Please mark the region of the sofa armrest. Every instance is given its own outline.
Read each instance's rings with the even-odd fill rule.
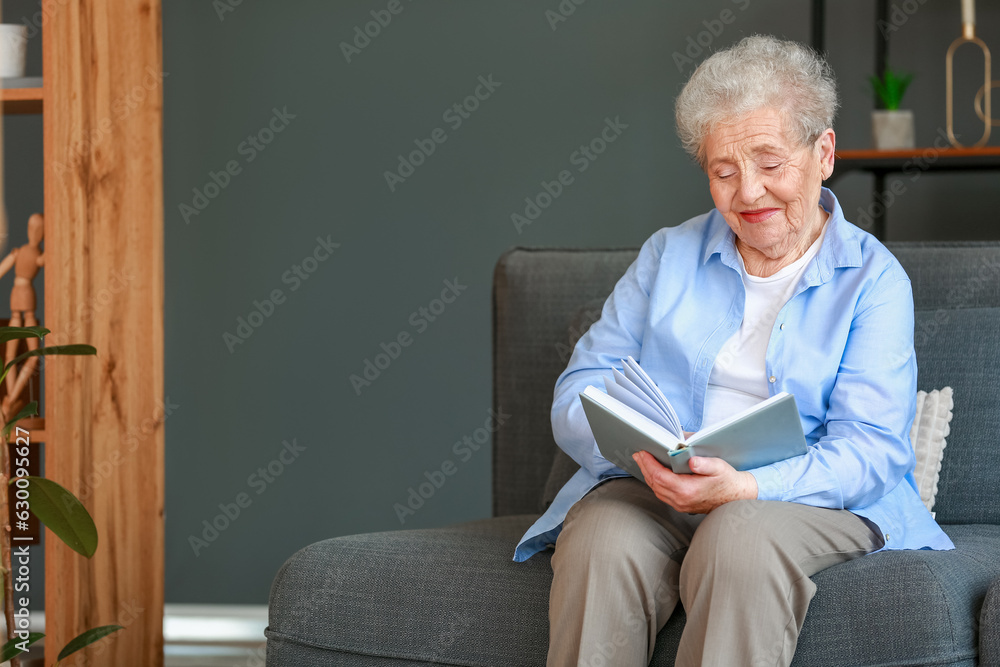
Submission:
[[[988,589],[980,614],[980,646],[979,665],[1000,665],[1000,577],[993,581]]]

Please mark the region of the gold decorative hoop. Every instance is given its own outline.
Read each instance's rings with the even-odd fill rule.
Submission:
[[[991,127],[996,127],[1000,126],[1000,119],[990,118],[988,121],[982,107],[982,103],[986,89],[986,85],[984,84],[977,93],[974,101],[974,105],[977,116],[982,120],[990,123]],[[991,88],[997,88],[1000,84],[1000,80],[993,80],[991,83]]]
[[[966,43],[972,43],[980,47],[984,57],[984,84],[977,95],[974,105],[979,116],[984,121],[984,133],[978,142],[972,147],[982,147],[988,142],[993,124],[991,109],[992,86],[991,75],[991,54],[986,44],[975,35],[975,0],[961,0],[962,16],[962,36],[951,43],[946,54],[946,123],[947,135],[953,146],[960,148],[966,147],[956,139],[953,129],[953,82],[954,54],[958,47]],[[979,109],[982,98],[985,98],[984,110]]]
[[[953,57],[957,48],[966,43],[973,43],[981,48],[984,58],[984,84],[980,91],[985,101],[985,110],[980,116],[984,121],[984,131],[982,137],[972,147],[980,147],[985,146],[989,139],[992,127],[991,104],[991,96],[989,92],[992,87],[991,72],[991,56],[989,48],[982,40],[972,34],[970,29],[966,26],[965,34],[951,43],[946,55],[946,123],[947,135],[952,144],[956,147],[962,148],[966,147],[956,139],[953,129]]]

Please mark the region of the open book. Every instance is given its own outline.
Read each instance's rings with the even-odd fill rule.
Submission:
[[[638,363],[631,356],[623,360],[623,371],[613,370],[614,382],[605,379],[606,393],[590,385],[579,396],[602,456],[641,480],[643,475],[632,457],[635,452],[644,450],[677,473],[691,473],[687,463],[691,456],[712,456],[722,458],[739,470],[747,470],[806,453],[806,444],[794,396],[782,392],[685,438],[679,418],[667,399]]]

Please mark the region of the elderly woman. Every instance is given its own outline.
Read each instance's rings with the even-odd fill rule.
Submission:
[[[955,548],[921,503],[914,481],[914,456],[908,436],[915,411],[916,374],[911,284],[899,263],[877,240],[848,222],[835,196],[821,185],[834,169],[836,88],[829,66],[814,52],[795,43],[756,35],[710,57],[694,73],[676,101],[676,119],[681,142],[706,172],[715,209],[677,226],[661,229],[648,240],[605,304],[601,318],[579,342],[555,389],[552,419],[555,441],[582,467],[518,546],[514,560],[523,560],[553,543],[549,665],[647,665],[657,636],[680,599],[687,616],[676,665],[789,665],[815,586],[808,577],[824,568],[883,549]],[[634,479],[601,456],[577,395],[589,384],[599,386],[627,354],[636,357],[672,403],[686,429],[696,431],[784,390],[795,395],[808,445],[808,453],[763,467],[739,472],[719,458],[691,458],[691,475],[677,475],[644,451],[636,456],[645,480]]]

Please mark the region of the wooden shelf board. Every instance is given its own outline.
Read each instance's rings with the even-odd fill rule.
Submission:
[[[4,114],[37,114],[42,113],[43,107],[43,88],[38,87],[32,88],[24,88],[0,89],[0,100],[2,100]]]

